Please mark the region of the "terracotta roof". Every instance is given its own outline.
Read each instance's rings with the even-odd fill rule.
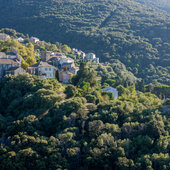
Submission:
[[[29,66],[30,67],[36,67],[34,68],[39,67],[39,68],[42,67],[48,67],[55,68],[55,67],[51,65],[46,62],[43,62],[41,61],[33,65]]]
[[[7,65],[13,64],[18,65],[18,63],[11,59],[0,59],[0,65],[3,64],[9,64]]]

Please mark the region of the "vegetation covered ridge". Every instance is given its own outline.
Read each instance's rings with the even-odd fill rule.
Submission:
[[[170,99],[170,86],[160,84],[160,83],[145,85],[143,80],[138,80],[131,72],[127,71],[125,65],[115,58],[109,63],[99,63],[84,60],[82,56],[73,52],[69,46],[57,42],[53,44],[38,40],[38,38],[26,36],[11,29],[4,29],[0,31],[10,35],[0,34],[4,40],[0,41],[0,55],[2,60],[4,54],[15,56],[11,51],[17,52],[17,57],[21,58],[20,65],[27,71],[42,60],[41,52],[50,52],[50,55],[62,54],[65,59],[70,58],[69,62],[74,60],[76,66],[79,67],[79,71],[71,77],[69,82],[60,84],[58,75],[52,78],[38,76],[27,73],[23,73],[16,76],[9,74],[0,79],[0,170],[16,170],[49,169],[53,170],[60,169],[66,169],[70,170],[81,169],[97,170],[100,169],[141,170],[145,169],[158,170],[165,170],[170,168],[170,159],[169,155],[170,149],[170,138],[169,134],[170,120]],[[107,88],[118,91],[118,97],[114,93],[107,90]],[[49,66],[51,64],[48,60],[45,65]],[[0,66],[5,65],[0,59]],[[68,68],[64,68],[66,73]]]
[[[21,32],[32,34],[47,41],[55,42],[56,40],[60,42],[65,43],[72,47],[75,47],[84,51],[93,51],[100,57],[101,61],[105,61],[110,62],[114,59],[119,59],[136,77],[145,79],[146,82],[150,82],[159,79],[159,82],[170,85],[169,78],[169,72],[170,36],[170,24],[169,15],[157,9],[150,8],[135,2],[134,0],[124,0],[120,1],[114,0],[97,0],[99,1],[87,0],[78,1],[72,0],[64,0],[60,1],[50,0],[47,1],[43,0],[34,0],[30,1],[26,0],[23,1],[17,0],[10,2],[0,0],[2,8],[0,12],[0,27],[9,27],[14,28]]]

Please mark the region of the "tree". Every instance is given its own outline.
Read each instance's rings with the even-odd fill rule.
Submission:
[[[87,63],[82,62],[81,64],[80,62],[80,69],[77,74],[77,75],[72,78],[72,81],[74,85],[78,85],[83,86],[84,83],[90,83],[91,88],[92,87],[96,85],[96,75],[94,71],[89,69],[86,64]]]
[[[102,121],[100,120],[95,120],[90,122],[89,123],[88,129],[89,131],[89,135],[96,136],[97,136],[102,133],[103,128],[104,130],[104,125]]]
[[[70,53],[71,52],[71,48],[67,45],[63,45],[61,48],[62,52],[66,53]]]
[[[65,90],[64,92],[66,93],[68,99],[69,98],[74,97],[76,94],[76,88],[72,85],[68,85]]]

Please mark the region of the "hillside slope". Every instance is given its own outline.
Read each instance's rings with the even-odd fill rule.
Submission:
[[[149,6],[156,7],[163,10],[168,11],[166,12],[170,13],[170,1],[168,0],[135,0],[138,2],[149,5]]]
[[[39,37],[47,41],[67,43],[72,47],[80,48],[86,52],[91,51],[96,53],[100,57],[102,61],[109,61],[114,58],[118,59],[126,65],[128,69],[134,73],[136,77],[144,78],[147,82],[154,81],[158,81],[162,83],[169,84],[169,71],[170,37],[170,23],[169,16],[160,11],[152,9],[135,2],[132,0],[120,0],[122,1],[114,0],[83,0],[79,1],[71,0],[21,0],[4,1],[0,0],[1,9],[0,14],[0,27],[8,27],[16,29],[18,31]]]

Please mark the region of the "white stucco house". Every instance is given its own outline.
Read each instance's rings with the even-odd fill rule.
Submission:
[[[17,38],[17,41],[21,43],[25,41],[24,40],[22,37],[18,37],[20,38]]]
[[[99,63],[99,57],[98,59],[94,53],[88,53],[87,55],[86,53],[86,58],[85,59],[89,61],[91,61],[95,63]]]
[[[93,53],[87,53],[86,55],[86,59],[89,60],[94,60],[96,57],[97,56]]]
[[[30,40],[30,42],[34,43],[38,43],[40,40],[39,39],[35,37],[31,37]]]

